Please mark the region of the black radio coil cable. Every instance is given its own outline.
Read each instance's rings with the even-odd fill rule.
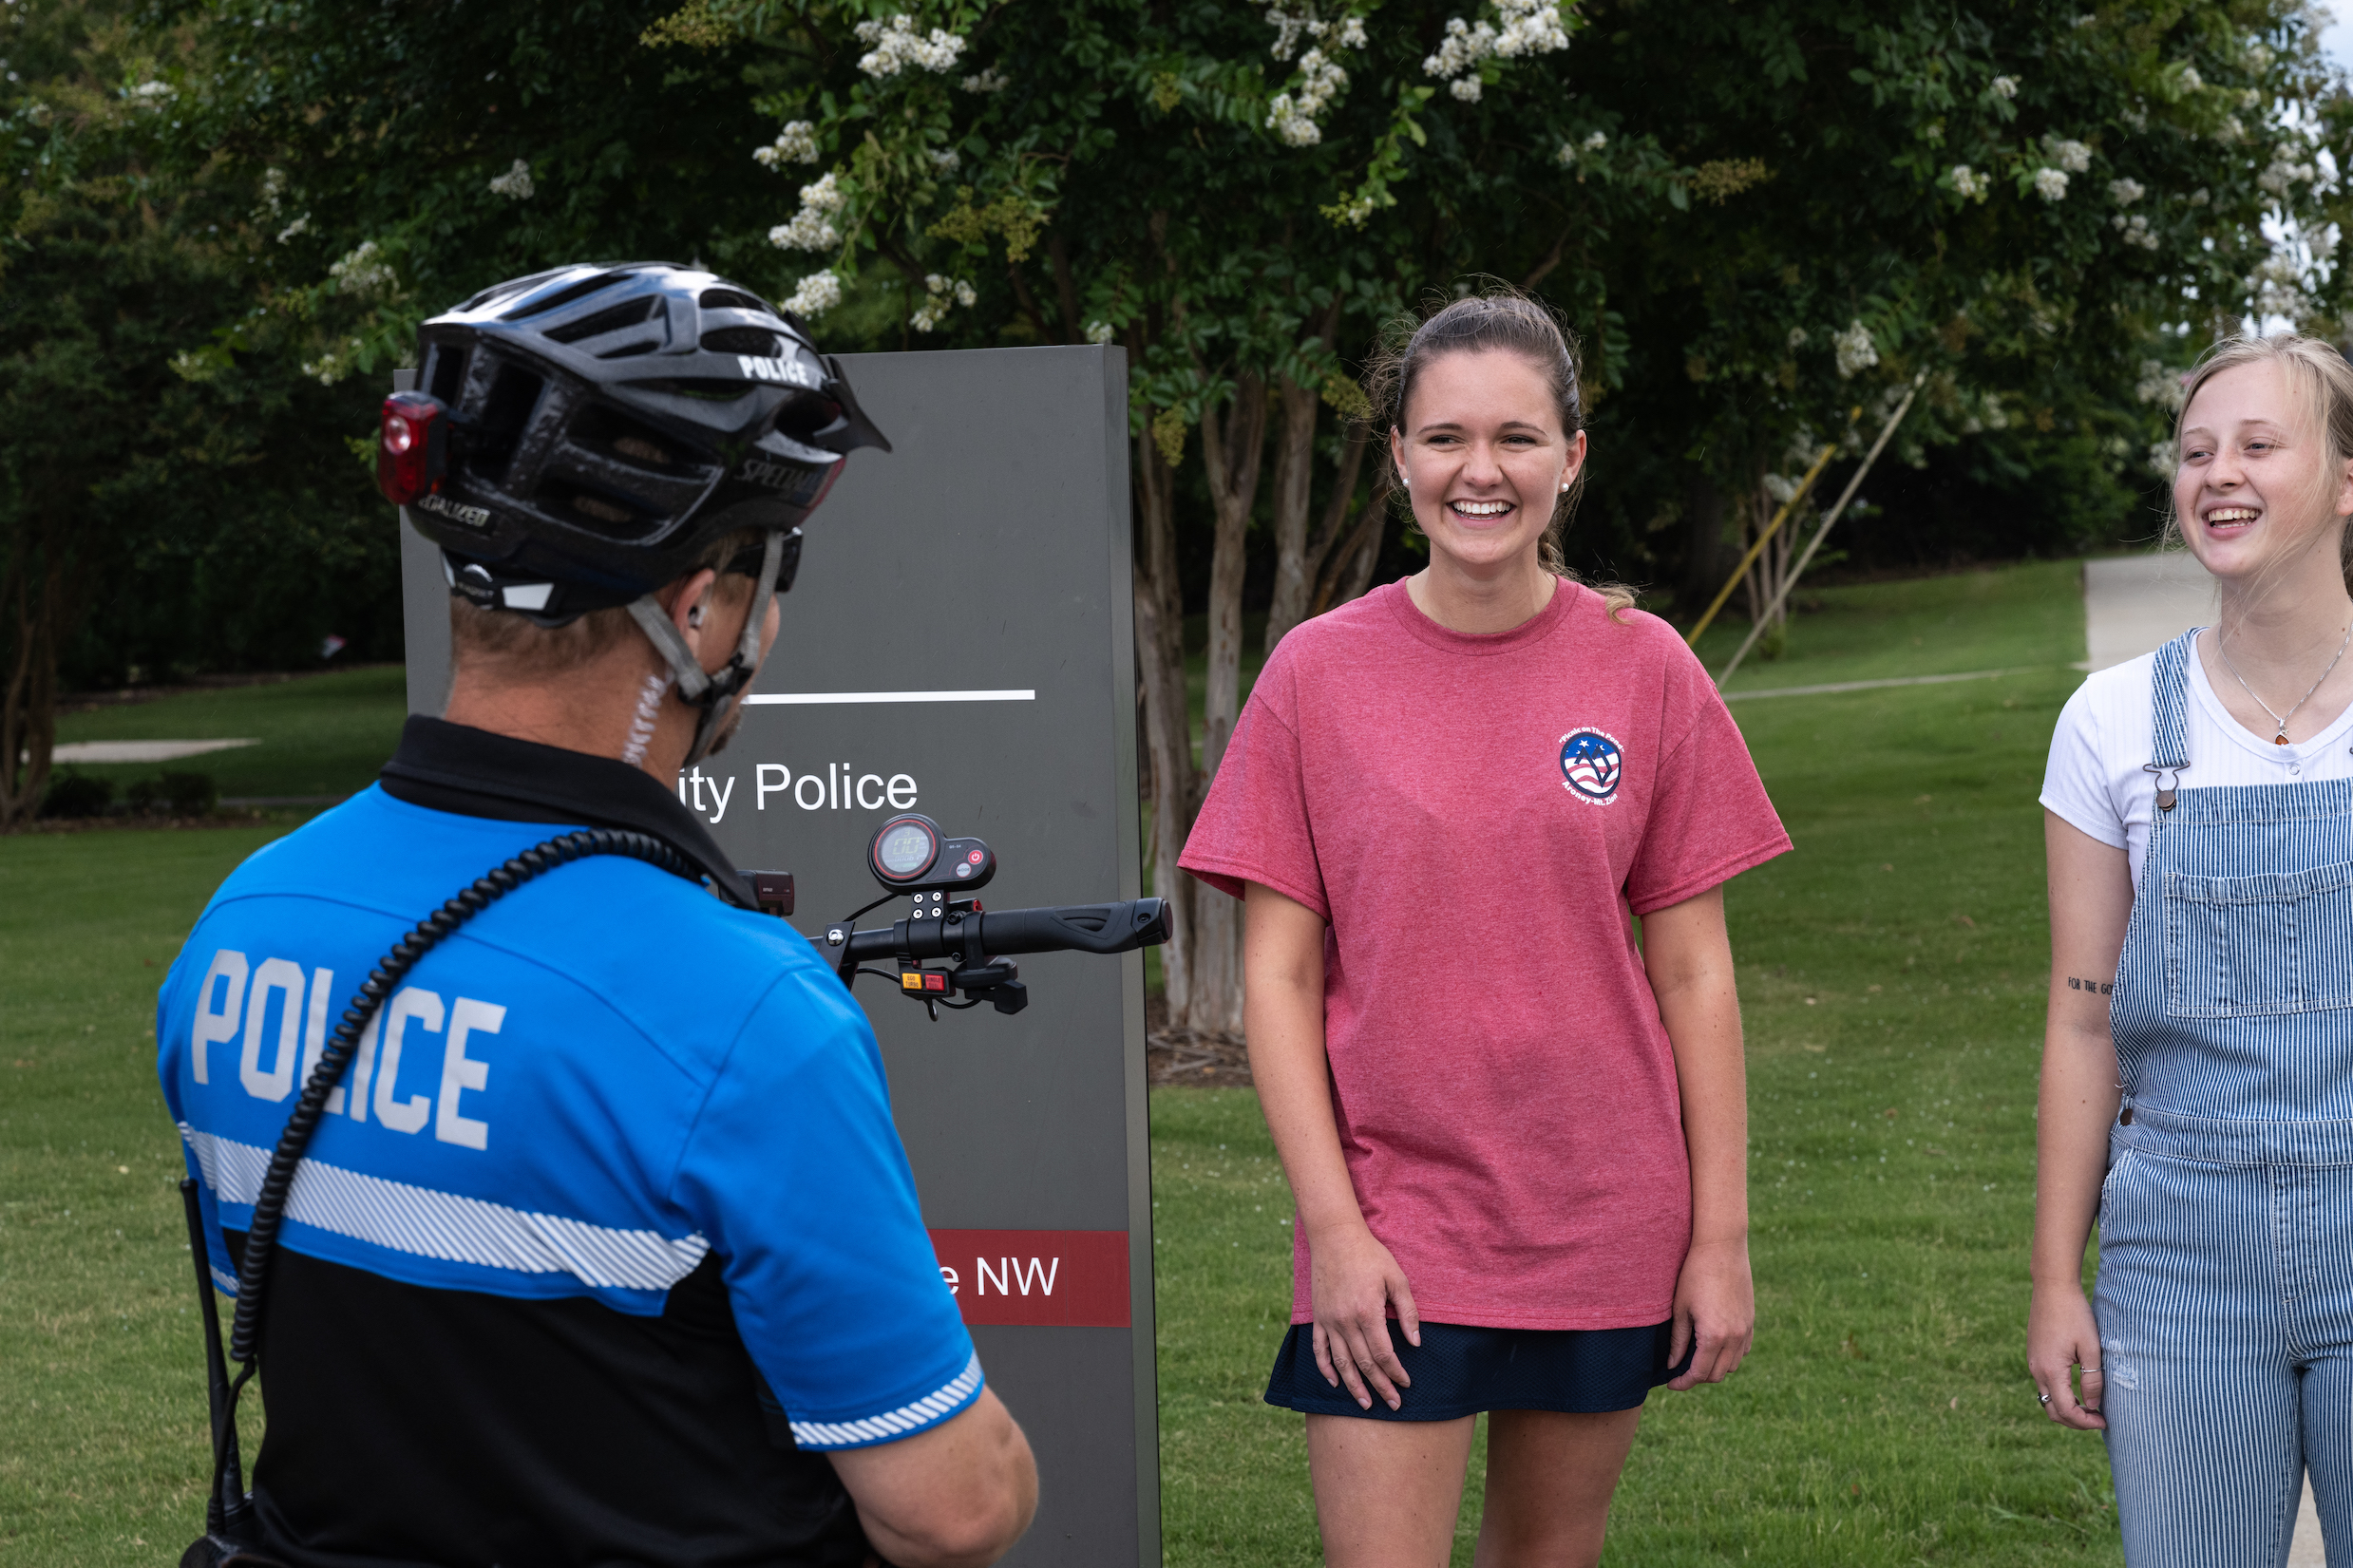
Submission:
[[[307,1082],[273,1152],[256,1196],[240,1263],[228,1357],[242,1364],[234,1383],[226,1382],[204,1256],[204,1241],[192,1184],[183,1182],[207,1319],[215,1470],[207,1506],[206,1538],[191,1546],[182,1568],[222,1562],[251,1544],[254,1531],[237,1446],[235,1410],[244,1386],[256,1374],[262,1304],[269,1268],[294,1179],[328,1100],[356,1053],[360,1035],[398,985],[427,954],[497,899],[553,869],[594,856],[626,856],[693,881],[700,876],[684,856],[650,834],[612,829],[586,829],[553,838],[522,852],[484,875],[419,923],[388,953],[359,988]]]

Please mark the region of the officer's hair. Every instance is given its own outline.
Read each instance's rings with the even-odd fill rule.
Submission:
[[[625,606],[594,610],[559,628],[538,626],[526,614],[484,608],[455,594],[450,595],[450,627],[453,662],[460,669],[491,672],[509,680],[543,680],[566,674],[595,662],[633,636],[641,635]],[[760,530],[740,530],[712,541],[688,573],[719,566],[746,549],[763,544],[767,536]],[[754,585],[750,578],[723,573],[713,590],[714,609],[731,610],[748,598]]]
[[[1408,315],[1388,323],[1368,372],[1366,389],[1373,405],[1372,423],[1393,493],[1404,501],[1411,520],[1411,502],[1387,440],[1390,430],[1402,428],[1416,379],[1431,362],[1451,353],[1503,349],[1518,354],[1544,376],[1565,438],[1572,438],[1584,427],[1584,394],[1575,338],[1550,307],[1509,284],[1491,280],[1484,290],[1451,300],[1418,319]],[[1566,563],[1562,540],[1582,492],[1585,474],[1581,470],[1570,489],[1555,498],[1554,510],[1538,547],[1543,570],[1573,581],[1581,580]],[[1595,584],[1612,614],[1635,604],[1635,592],[1621,583]]]
[[[2353,528],[2335,516],[2332,502],[2348,461],[2353,461],[2353,366],[2335,346],[2320,339],[2284,332],[2268,336],[2228,335],[2210,348],[2185,378],[2183,398],[2175,421],[2172,458],[2177,479],[2181,434],[2189,411],[2200,389],[2219,373],[2251,364],[2278,365],[2299,412],[2306,439],[2318,441],[2325,456],[2312,502],[2322,515],[2321,527],[2344,526],[2339,561],[2349,587],[2353,587]],[[2172,487],[2168,487],[2164,546],[2182,547],[2181,524]]]

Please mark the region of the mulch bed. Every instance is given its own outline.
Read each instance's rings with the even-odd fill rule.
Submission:
[[[1147,999],[1148,1052],[1148,1082],[1154,1086],[1172,1085],[1222,1087],[1253,1086],[1245,1048],[1241,1036],[1168,1029],[1166,1001],[1158,996]]]

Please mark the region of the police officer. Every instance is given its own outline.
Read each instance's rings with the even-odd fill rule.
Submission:
[[[619,856],[583,859],[527,881],[428,951],[368,1024],[298,1167],[255,1304],[267,1426],[250,1499],[253,1559],[306,1568],[989,1563],[1022,1533],[1035,1505],[1027,1441],[991,1391],[926,1239],[871,1030],[842,986],[795,932],[757,911],[751,891],[672,790],[678,770],[717,747],[775,630],[806,517],[857,446],[888,446],[798,323],[713,274],[663,265],[566,268],[501,285],[423,326],[419,390],[388,403],[379,480],[442,550],[450,580],[454,677],[446,718],[411,718],[379,784],[250,858],[214,896],[161,989],[159,1073],[199,1191],[212,1277],[234,1294],[267,1157],[357,983],[415,921],[493,866],[571,826],[635,829],[677,857],[672,869]]]

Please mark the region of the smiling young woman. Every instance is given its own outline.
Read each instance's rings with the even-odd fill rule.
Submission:
[[[2353,514],[2353,367],[2329,344],[2285,336],[2220,343],[2191,375],[2178,425],[2173,527],[2219,585],[2219,619],[2147,656],[2092,675],[2061,713],[2044,787],[2053,960],[2039,1124],[2040,1164],[2028,1363],[2053,1420],[2106,1433],[2128,1564],[2258,1565],[2282,1561],[2306,1468],[2327,1533],[2353,1531],[2353,705],[2347,520]],[[2101,1235],[2096,1299],[2087,1302],[2079,1275],[2094,1219]]]
[[[1573,351],[1549,312],[1522,295],[1458,299],[1410,330],[1372,378],[1399,491],[1431,546],[1427,569],[1292,631],[1269,659],[1231,741],[1181,864],[1246,904],[1245,1013],[1253,1077],[1298,1203],[1293,1314],[1265,1398],[1304,1413],[1325,1559],[1339,1568],[1443,1562],[1452,1541],[1476,1414],[1491,1411],[1482,1568],[1596,1562],[1610,1500],[1650,1388],[1719,1381],[1741,1361],[1752,1333],[1740,1027],[1720,884],[1790,846],[1726,709],[1680,638],[1620,590],[1594,591],[1565,573],[1558,543],[1587,455]]]

